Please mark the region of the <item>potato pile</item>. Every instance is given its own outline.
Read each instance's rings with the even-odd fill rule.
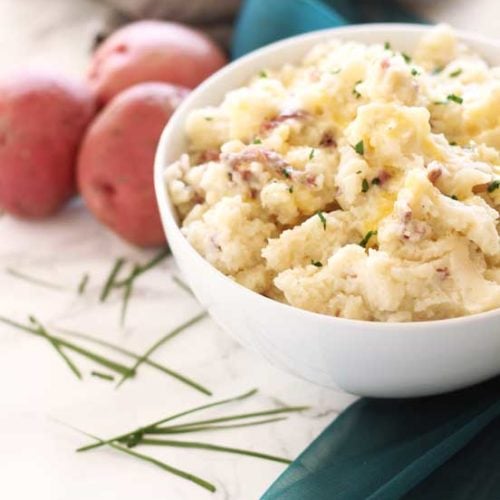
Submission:
[[[99,220],[128,242],[143,247],[163,245],[165,241],[154,193],[153,180],[153,163],[156,146],[162,130],[176,108],[191,89],[225,64],[226,60],[221,50],[203,34],[180,24],[156,21],[144,21],[131,24],[117,31],[100,46],[91,59],[86,82],[74,81],[62,75],[38,71],[24,71],[0,80],[0,209],[18,217],[32,219],[47,217],[57,212],[78,190],[89,209]]]

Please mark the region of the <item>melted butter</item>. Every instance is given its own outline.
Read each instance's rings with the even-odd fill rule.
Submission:
[[[392,213],[397,196],[397,193],[386,192],[384,191],[377,197],[376,204],[371,217],[365,220],[363,224],[363,230],[365,233],[369,231],[376,231],[381,221]]]

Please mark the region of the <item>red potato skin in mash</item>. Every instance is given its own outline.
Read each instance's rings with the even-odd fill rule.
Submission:
[[[120,92],[135,84],[148,81],[164,82],[193,88],[214,72],[226,64],[226,58],[222,51],[207,37],[201,32],[176,23],[156,21],[139,21],[116,31],[96,51],[90,65],[88,76],[88,81],[96,95],[100,104],[104,104]]]
[[[78,187],[90,211],[102,222],[127,241],[141,247],[159,246],[166,242],[156,202],[153,181],[153,169],[155,150],[163,128],[176,108],[188,93],[189,89],[162,83],[144,83],[132,87],[115,97],[95,120],[89,128],[81,146],[78,163]]]
[[[55,213],[75,192],[75,163],[80,141],[88,124],[95,113],[95,104],[90,90],[84,86],[67,78],[45,72],[25,71],[3,79],[0,83],[0,207],[7,212],[18,217],[31,219],[46,217]]]

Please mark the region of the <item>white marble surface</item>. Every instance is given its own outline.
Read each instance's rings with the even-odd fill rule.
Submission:
[[[92,364],[73,356],[87,376],[82,382],[75,379],[47,342],[0,325],[0,469],[2,497],[12,499],[66,500],[135,499],[257,499],[285,466],[252,458],[192,450],[158,449],[151,451],[156,457],[197,474],[216,484],[218,491],[213,495],[169,474],[108,449],[79,454],[73,450],[87,440],[56,421],[62,421],[103,436],[127,430],[173,412],[206,402],[208,398],[149,368],[142,367],[137,377],[115,390],[112,384],[88,376]],[[94,221],[78,202],[56,217],[37,223],[20,222],[7,216],[0,217],[0,314],[22,320],[32,313],[48,325],[75,328],[142,352],[171,328],[197,313],[200,306],[171,280],[176,268],[170,260],[140,278],[132,298],[125,328],[119,326],[120,297],[114,294],[105,305],[98,302],[99,289],[116,256],[144,262],[152,253],[138,251],[121,242]],[[256,386],[261,390],[254,399],[227,409],[236,412],[287,404],[312,406],[310,411],[270,425],[195,436],[200,440],[257,450],[294,458],[354,397],[316,387],[277,370],[252,353],[244,350],[207,318],[161,348],[153,357],[204,383],[219,397],[234,395]],[[84,0],[0,0],[0,74],[24,64],[49,65],[79,76],[84,70],[92,37],[99,28],[108,10],[97,3]],[[442,8],[427,4],[427,12],[435,19],[452,19],[457,26],[473,29],[470,20],[483,32],[488,32],[487,12],[498,8],[495,0],[478,0],[474,2],[434,2]],[[64,290],[52,290],[30,284],[4,272],[8,266],[63,286]],[[76,295],[77,284],[85,271],[92,276],[85,296]]]
[[[214,496],[184,481],[111,450],[74,454],[74,448],[88,440],[58,423],[56,419],[102,436],[131,429],[177,411],[208,402],[209,398],[146,366],[140,369],[137,376],[115,391],[114,384],[87,376],[93,366],[77,356],[72,356],[86,375],[82,382],[75,378],[46,341],[0,325],[0,352],[2,408],[0,415],[0,465],[3,487],[16,494],[13,498],[66,499],[152,498],[189,499],[219,498],[242,499],[257,498],[283,469],[283,465],[251,458],[193,450],[164,449],[148,450],[158,458],[199,475],[216,484],[218,491]],[[98,302],[99,290],[116,256],[124,256],[131,260],[148,261],[152,252],[140,252],[124,244],[100,226],[77,203],[47,222],[24,223],[5,216],[0,219],[0,315],[23,320],[31,313],[50,327],[59,326],[83,331],[142,352],[169,330],[195,315],[201,309],[193,298],[171,280],[176,269],[170,259],[139,279],[131,301],[125,327],[119,327],[121,294],[115,292],[104,305]],[[295,457],[353,397],[319,388],[276,370],[254,354],[245,350],[218,329],[210,319],[205,319],[162,347],[153,358],[201,382],[214,391],[214,398],[236,395],[254,387],[260,388],[259,394],[247,402],[230,406],[224,411],[234,413],[282,405],[311,405],[311,410],[267,426],[197,434],[195,439],[267,452],[290,458]],[[63,290],[52,290],[26,282],[5,272],[10,267],[61,286]],[[76,288],[83,272],[90,272],[91,278],[84,296],[76,295]],[[128,360],[103,351],[120,362]],[[220,415],[221,411],[212,411],[206,415]]]

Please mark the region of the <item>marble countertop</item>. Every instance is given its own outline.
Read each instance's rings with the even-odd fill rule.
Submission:
[[[286,466],[253,458],[205,451],[163,448],[150,451],[155,457],[203,477],[218,486],[214,494],[108,448],[78,455],[73,450],[88,440],[61,423],[69,424],[104,437],[142,425],[168,414],[208,402],[209,398],[144,365],[135,379],[126,382],[118,391],[108,382],[87,375],[94,366],[74,356],[87,377],[78,382],[47,342],[2,325],[0,331],[1,400],[0,425],[2,492],[6,498],[51,500],[150,499],[257,499]],[[97,223],[77,201],[56,217],[42,222],[22,222],[5,215],[0,218],[0,314],[23,321],[31,313],[51,328],[62,327],[83,331],[142,353],[161,336],[197,313],[201,307],[171,279],[177,272],[170,258],[139,279],[132,298],[124,327],[119,324],[121,297],[115,292],[104,305],[98,301],[100,289],[116,257],[124,256],[131,262],[148,260],[154,253],[136,250],[121,241]],[[260,393],[250,400],[226,409],[234,413],[287,405],[311,405],[311,410],[268,425],[197,435],[196,439],[294,458],[343,409],[354,400],[354,396],[318,387],[277,370],[253,353],[242,348],[207,318],[185,331],[156,352],[153,358],[201,382],[214,391],[214,398],[225,398],[258,386]],[[78,76],[83,73],[92,38],[103,24],[108,8],[87,0],[0,0],[0,74],[24,64],[48,65]],[[475,12],[499,12],[495,0],[459,1],[447,1],[422,4],[430,19],[448,19],[456,25],[488,32],[487,16],[477,16],[476,26],[468,25]],[[58,285],[58,290],[39,286],[8,273],[9,268]],[[90,280],[84,296],[75,293],[82,274],[89,272]]]

